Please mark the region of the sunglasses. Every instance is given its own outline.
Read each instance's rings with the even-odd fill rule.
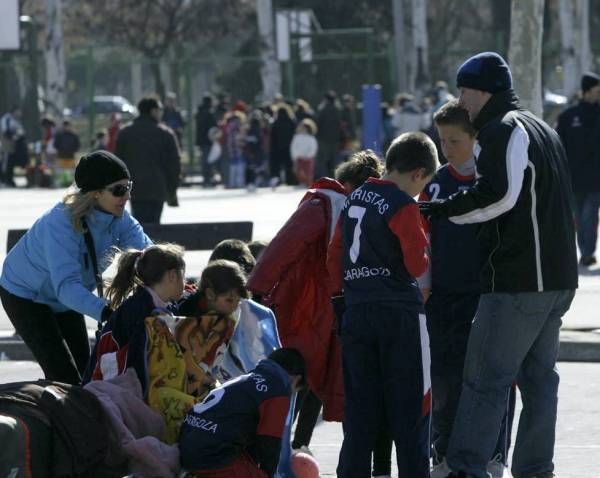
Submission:
[[[130,181],[126,184],[119,184],[109,187],[105,188],[105,190],[109,191],[113,196],[118,197],[122,197],[132,190],[133,186],[133,181]]]

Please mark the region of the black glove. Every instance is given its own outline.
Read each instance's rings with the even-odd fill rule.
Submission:
[[[448,217],[448,214],[446,201],[425,201],[423,202],[419,202],[418,204],[421,214],[430,220],[440,219]]]
[[[105,323],[109,319],[113,312],[113,311],[112,307],[111,309],[108,305],[104,307],[101,314],[101,323]]]

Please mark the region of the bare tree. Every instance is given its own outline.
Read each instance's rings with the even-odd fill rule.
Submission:
[[[392,0],[393,4],[394,32],[395,59],[396,67],[396,86],[398,91],[406,91],[408,84],[408,77],[407,73],[408,67],[406,42],[405,37],[404,14],[404,9],[403,0]]]
[[[57,114],[61,116],[65,105],[65,95],[66,73],[64,51],[64,43],[62,21],[62,0],[46,0],[46,15],[47,19],[46,28],[45,56],[46,74],[46,98],[56,109]]]
[[[511,21],[511,36],[509,50],[509,57],[515,89],[521,99],[523,105],[537,115],[542,116],[543,109],[541,79],[541,60],[543,25],[544,0],[530,0],[526,1],[512,0]]]
[[[589,0],[560,0],[559,9],[560,30],[561,34],[562,58],[563,86],[564,94],[570,97],[577,92],[580,78],[583,72],[587,70],[590,66],[591,54],[589,28]]]
[[[427,0],[411,0],[412,47],[410,56],[411,60],[409,87],[411,91],[422,89],[429,80],[428,48],[427,11]]]
[[[279,62],[277,60],[274,40],[273,13],[272,0],[256,0],[256,5],[261,57],[262,62],[261,69],[261,73],[263,89],[262,99],[268,101],[272,100],[281,90],[281,71]]]
[[[97,37],[112,45],[122,45],[140,53],[149,61],[157,92],[164,97],[165,87],[160,66],[160,62],[174,45],[185,43],[192,45],[200,44],[204,46],[226,35],[234,29],[238,28],[249,11],[249,0],[243,0],[88,0],[70,0],[70,7],[71,24],[97,41]]]

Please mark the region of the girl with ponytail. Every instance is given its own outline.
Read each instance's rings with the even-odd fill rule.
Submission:
[[[185,263],[183,259],[184,248],[174,244],[156,244],[141,250],[132,249],[117,253],[114,260],[117,260],[117,271],[107,290],[107,298],[115,311],[104,327],[93,352],[84,378],[84,382],[111,378],[122,373],[128,368],[134,368],[145,393],[148,386],[146,318],[161,316],[167,323],[173,320],[168,306],[181,298],[184,288]]]

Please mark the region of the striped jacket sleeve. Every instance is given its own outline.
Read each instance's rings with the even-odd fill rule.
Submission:
[[[515,121],[514,126],[504,123],[499,124],[493,131],[486,131],[480,145],[476,143],[477,168],[477,179],[473,187],[449,197],[447,204],[449,219],[457,224],[482,223],[493,219],[512,209],[516,203],[522,189],[525,170],[528,164],[528,157],[529,137],[524,127],[519,121]]]

